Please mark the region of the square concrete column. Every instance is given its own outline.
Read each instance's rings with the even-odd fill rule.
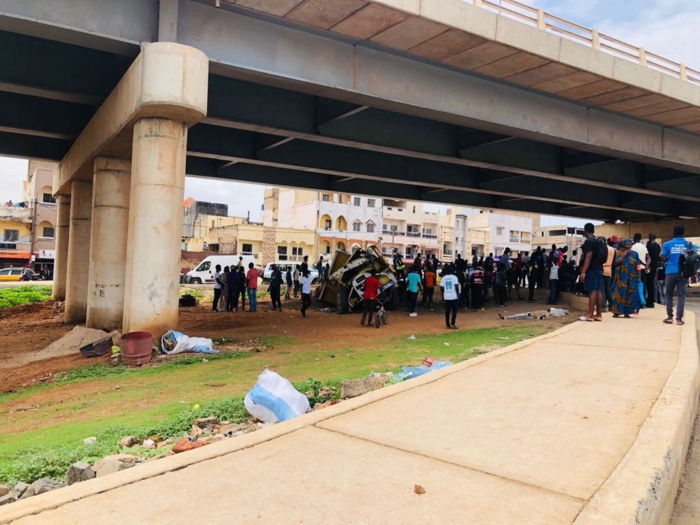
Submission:
[[[67,264],[70,216],[70,204],[71,200],[69,195],[59,195],[56,200],[57,215],[56,224],[56,232],[55,255],[53,274],[53,285],[52,298],[57,301],[65,301],[66,291]]]
[[[164,118],[145,118],[135,123],[133,133],[132,170],[123,331],[143,330],[152,332],[155,337],[159,337],[168,330],[176,327],[178,319],[179,295],[179,269],[182,235],[182,210],[184,195],[187,130],[187,124]]]
[[[90,265],[88,282],[87,315],[86,325],[91,328],[102,329],[107,331],[121,329],[123,316],[128,227],[129,221],[129,206],[131,175],[131,161],[112,158],[99,157],[94,162],[92,225],[90,247]]]
[[[89,269],[93,185],[91,181],[72,181],[71,188],[70,215],[70,233],[68,241],[67,274],[66,284],[65,321],[69,323],[79,323],[85,321],[87,309],[87,289]]]

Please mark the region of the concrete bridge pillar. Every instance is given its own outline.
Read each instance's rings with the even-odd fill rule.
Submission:
[[[65,306],[65,323],[79,323],[85,321],[87,309],[87,291],[89,267],[93,186],[91,181],[78,180],[71,183],[70,214],[70,230],[68,242]]]
[[[56,199],[57,216],[56,223],[56,233],[55,256],[53,272],[53,283],[52,298],[57,301],[65,301],[66,291],[67,261],[70,217],[70,195],[59,195]]]
[[[90,264],[88,282],[87,313],[86,326],[109,331],[121,328],[123,315],[125,275],[127,252],[127,234],[128,230],[131,169],[130,161],[105,157],[97,157],[94,162],[92,221],[90,248]]]
[[[126,279],[123,331],[146,330],[158,336],[177,325],[179,300],[179,269],[182,232],[182,211],[184,192],[187,137],[188,124],[167,118],[143,118],[134,125],[132,153],[132,171]]]

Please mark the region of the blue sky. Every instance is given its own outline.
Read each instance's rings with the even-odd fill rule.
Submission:
[[[693,69],[700,70],[698,35],[700,31],[700,0],[519,0],[586,27],[599,29],[603,33],[636,46],[642,46],[647,50],[672,60],[684,63]],[[186,195],[202,200],[228,203],[231,215],[245,216],[249,210],[253,219],[259,219],[264,187],[223,181],[206,181],[188,178],[186,185]],[[21,182],[26,175],[26,161],[0,158],[0,201],[21,199]],[[552,219],[546,221],[551,224],[565,222],[574,225],[581,221],[572,220]]]

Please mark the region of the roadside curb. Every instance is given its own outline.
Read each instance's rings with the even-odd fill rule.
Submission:
[[[238,452],[275,439],[340,415],[345,414],[412,389],[419,388],[461,371],[570,331],[579,326],[575,321],[565,326],[544,335],[518,342],[514,344],[416,378],[371,392],[318,411],[309,413],[258,431],[215,443],[184,453],[164,458],[103,477],[79,483],[11,504],[0,508],[0,525],[4,525],[21,518],[42,513],[88,497],[111,491],[127,485],[182,469],[200,463]]]
[[[573,525],[648,524],[666,524],[670,521],[698,407],[698,396],[700,392],[700,370],[695,315],[688,313],[681,335],[681,347],[676,365],[628,452],[610,476],[589,501],[575,521]]]

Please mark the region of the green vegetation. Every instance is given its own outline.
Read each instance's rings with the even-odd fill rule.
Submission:
[[[198,299],[202,299],[204,296],[204,292],[200,290],[196,289],[184,289],[182,292],[182,296],[186,295],[190,295]]]
[[[6,308],[16,306],[42,302],[51,298],[52,289],[51,286],[41,286],[27,285],[14,288],[8,288],[0,289],[0,308]]]
[[[426,356],[459,363],[493,349],[544,333],[550,329],[546,324],[533,322],[526,325],[428,334],[382,338],[382,330],[374,331],[375,338],[364,347],[343,346],[341,340],[303,344],[290,335],[268,336],[255,341],[242,341],[228,336],[217,340],[214,345],[237,344],[252,346],[255,351],[179,356],[160,364],[139,368],[130,368],[97,364],[75,369],[58,376],[56,382],[0,397],[0,483],[30,482],[43,476],[61,480],[71,463],[82,459],[91,463],[102,457],[119,451],[119,440],[129,434],[139,439],[156,435],[162,438],[178,437],[190,429],[193,418],[212,416],[234,423],[248,419],[242,399],[265,367],[276,371],[293,382],[298,390],[307,394],[312,404],[325,402],[333,396],[341,380],[367,376],[371,372],[401,371],[401,365],[419,365]],[[99,438],[94,445],[83,445],[83,439],[92,436]],[[153,453],[140,449],[142,455]]]

